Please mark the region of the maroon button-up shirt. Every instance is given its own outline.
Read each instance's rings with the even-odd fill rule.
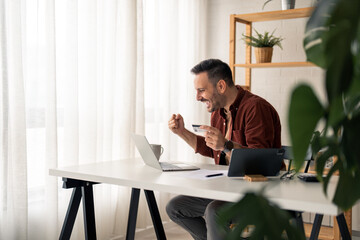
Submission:
[[[281,126],[278,114],[272,105],[266,101],[266,100],[243,89],[239,86],[236,86],[238,90],[238,94],[236,99],[230,108],[232,118],[231,135],[230,140],[238,143],[245,148],[281,148]],[[215,164],[219,164],[221,151],[215,151],[206,146],[205,140],[203,136],[197,136],[197,143],[195,152],[205,156],[214,158]],[[223,107],[221,109],[214,111],[211,116],[211,126],[219,129],[225,137],[226,125],[226,118]]]

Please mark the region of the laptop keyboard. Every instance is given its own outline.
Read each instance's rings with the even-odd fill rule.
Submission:
[[[166,171],[177,170],[177,169],[181,169],[182,168],[175,165],[165,162],[159,162],[161,166],[162,169]]]

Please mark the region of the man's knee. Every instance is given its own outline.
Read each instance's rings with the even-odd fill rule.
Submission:
[[[173,198],[167,203],[166,207],[166,211],[169,217],[173,220],[178,218],[178,217],[183,215],[184,207],[184,196],[180,195]]]
[[[219,210],[226,205],[230,203],[222,201],[215,200],[208,204],[207,208],[206,208],[204,216],[205,218],[205,220],[208,225],[213,225],[218,223],[216,223],[217,219]]]
[[[172,199],[167,203],[166,207],[166,211],[168,215],[170,218],[170,219],[174,220],[174,219],[177,214],[178,210],[177,211],[178,204],[175,202],[177,202],[175,198]]]
[[[207,222],[210,221],[214,221],[216,214],[217,211],[219,207],[217,202],[219,201],[212,201],[211,204],[210,202],[206,208],[204,216]]]

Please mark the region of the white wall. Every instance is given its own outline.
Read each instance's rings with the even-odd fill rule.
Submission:
[[[290,94],[295,85],[301,82],[306,82],[310,84],[322,98],[324,98],[323,77],[323,71],[316,67],[304,67],[300,68],[256,69],[252,70],[252,92],[263,97],[273,105],[279,113],[282,124],[282,145],[290,145],[287,123],[287,114]],[[266,11],[281,10],[281,0],[274,0],[268,3],[262,11],[262,7],[265,0],[208,0],[207,30],[207,58],[218,58],[228,63],[229,61],[229,32],[230,14],[239,14],[252,13]],[[279,35],[286,39],[282,42],[283,50],[275,46],[273,57],[273,62],[290,61],[305,61],[305,55],[302,44],[304,34],[306,19],[295,19],[293,20],[273,21],[253,24],[253,27],[260,32],[267,31],[271,32],[276,28],[275,35]],[[244,45],[241,39],[241,35],[245,28],[238,24],[236,45],[237,43],[236,63],[243,63],[244,55]],[[353,230],[360,230],[360,208],[359,205],[353,209]],[[316,1],[312,0],[296,0],[295,8],[300,8],[313,6]],[[244,80],[244,71],[241,69],[237,69],[236,84],[243,84]],[[331,224],[333,218],[324,219],[324,224]],[[304,219],[311,219],[310,215],[306,215]],[[253,55],[252,59],[256,59]]]

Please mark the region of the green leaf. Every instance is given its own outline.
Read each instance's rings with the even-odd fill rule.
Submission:
[[[322,136],[321,136],[319,131],[315,131],[313,134],[311,141],[311,144],[312,154],[316,156],[317,153],[321,150],[323,146],[322,141]]]
[[[259,33],[255,28],[254,30],[257,36],[249,36],[242,34],[243,38],[242,39],[246,44],[251,46],[254,47],[268,47],[279,46],[282,50],[281,40],[282,42],[283,38],[273,36],[273,34],[275,31],[275,29],[271,35],[269,35],[269,31],[268,33],[266,30],[264,34]]]
[[[344,107],[344,104],[342,96],[338,96],[330,105],[329,109],[329,113],[328,124],[333,127],[338,128],[339,125],[346,119],[346,115]]]
[[[356,53],[354,49],[358,48],[359,39],[357,37],[357,31],[359,28],[359,21],[360,1],[350,1],[338,0],[331,11],[331,15],[327,24],[329,31],[324,31],[322,37],[324,49],[324,56],[327,60],[326,87],[328,96],[328,100],[330,103],[348,89],[352,81],[355,72],[356,66],[353,61]]]
[[[303,85],[296,87],[292,93],[291,98],[289,113],[289,130],[293,148],[294,160],[296,169],[299,170],[302,165],[312,136],[315,128],[318,122],[325,113],[325,111],[317,97],[315,95],[312,89],[307,85]]]
[[[327,55],[325,51],[324,38],[324,33],[328,31],[329,24],[329,20],[334,9],[334,8],[339,0],[321,0],[317,5],[309,19],[306,25],[305,32],[305,37],[303,42],[307,57],[308,61],[310,61],[321,67],[326,68],[327,66]]]
[[[338,160],[331,168],[327,175],[323,179],[323,190],[326,195],[327,193],[327,188],[332,175],[338,170],[341,168],[341,164]]]
[[[264,9],[265,5],[273,0],[267,0],[263,5],[262,9]]]
[[[220,210],[218,218],[218,222],[220,226],[224,226],[222,230],[228,232],[226,239],[232,240],[232,239],[236,240],[240,238],[241,234],[246,227],[250,225],[254,226],[254,229],[251,233],[250,239],[305,239],[305,237],[298,228],[290,224],[291,217],[287,211],[281,209],[275,205],[270,203],[267,199],[260,194],[252,193],[246,193],[244,197],[237,203],[229,205]],[[227,226],[230,220],[236,225],[231,231]]]
[[[360,75],[355,77],[357,77],[358,78],[354,78],[350,87],[347,93],[346,94],[346,99],[347,101],[345,102],[346,108],[350,118],[359,114],[360,110],[360,104],[359,106],[360,98]],[[358,56],[359,60],[359,65],[360,63],[360,55]]]
[[[356,202],[360,197],[360,188],[358,187],[360,182],[360,175],[359,171],[349,172],[351,171],[346,171],[344,172],[340,172],[339,180],[337,186],[333,201],[335,204],[345,211],[351,208]],[[350,186],[354,186],[355,187],[350,187]]]
[[[347,168],[356,168],[360,170],[360,140],[359,136],[360,130],[360,115],[357,115],[347,121],[344,125],[342,140],[342,146],[344,154],[346,158],[347,165],[344,166]]]
[[[326,163],[329,158],[335,155],[336,151],[336,150],[332,148],[329,148],[324,151],[325,152],[320,153],[316,159],[315,160],[316,166],[316,170],[318,178],[319,179],[323,180],[323,174]],[[325,191],[326,194],[326,189],[324,189]]]
[[[337,23],[336,27],[330,32],[326,34],[327,41],[327,45],[325,46],[325,50],[327,54],[328,68],[326,74],[326,87],[328,98],[329,103],[332,103],[336,98],[340,97],[343,92],[346,91],[351,83],[353,76],[353,57],[350,50],[351,42],[351,32],[353,32],[351,24],[347,21],[343,21]],[[343,51],[339,51],[340,48]]]

